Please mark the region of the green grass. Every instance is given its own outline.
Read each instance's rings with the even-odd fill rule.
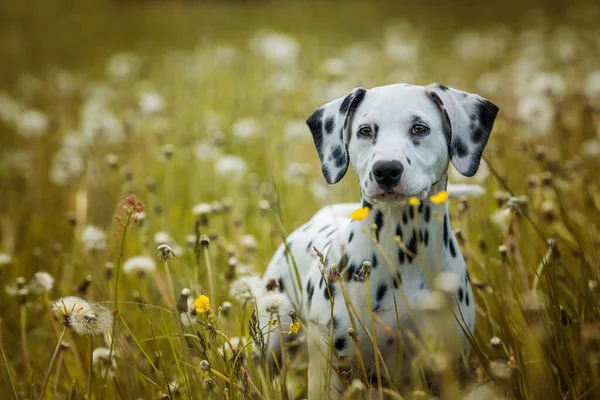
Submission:
[[[485,155],[487,173],[472,179],[487,190],[482,198],[450,201],[453,225],[466,238],[461,244],[475,288],[477,319],[470,359],[459,370],[444,367],[444,351],[423,353],[422,363],[442,381],[441,398],[484,398],[484,389],[500,398],[531,399],[548,398],[583,399],[600,397],[600,290],[599,286],[600,200],[598,149],[600,130],[600,85],[587,80],[600,64],[598,16],[600,8],[554,3],[533,11],[515,2],[502,7],[472,2],[430,2],[425,5],[259,2],[180,3],[38,2],[32,5],[13,0],[0,5],[0,90],[15,100],[17,111],[10,111],[0,93],[0,252],[11,257],[1,267],[0,320],[0,392],[16,398],[39,398],[47,376],[46,398],[83,398],[89,390],[97,399],[208,398],[301,398],[306,395],[307,354],[286,351],[282,375],[274,380],[264,371],[256,342],[253,302],[230,297],[229,288],[235,278],[251,272],[262,273],[285,232],[290,232],[326,203],[358,200],[355,178],[350,174],[337,186],[326,188],[307,127],[303,139],[284,138],[288,121],[303,121],[315,108],[357,86],[369,87],[407,80],[417,84],[437,82],[478,93],[494,101],[501,109]],[[101,361],[89,368],[91,340],[68,329],[51,365],[63,320],[52,316],[50,302],[73,294],[117,312],[114,327],[93,338],[93,346],[110,348],[114,336],[110,375]],[[290,34],[300,47],[297,61],[277,66],[252,50],[251,43],[261,28]],[[102,124],[113,118],[122,136],[111,144],[105,131],[87,130],[101,137],[83,141],[84,104],[91,108],[92,99],[111,113],[100,115]],[[239,155],[248,169],[237,179],[220,179],[213,159],[196,155],[198,142],[210,143],[212,153]],[[108,58],[125,50],[139,60],[139,72],[118,81],[105,74]],[[188,287],[193,300],[203,293],[210,298],[211,312],[181,318],[176,306],[180,290]],[[394,42],[416,43],[420,51],[414,59],[396,60],[386,54],[386,33],[395,34]],[[40,109],[49,119],[38,138],[22,132],[23,110]],[[136,254],[148,256],[156,261],[156,271],[143,276],[125,274],[122,263]],[[89,253],[80,236],[89,224],[107,232],[105,249]],[[163,262],[157,255],[155,233],[168,231],[177,257]],[[232,136],[232,125],[246,116],[260,124],[255,136],[245,140]],[[165,101],[164,109],[144,114],[139,105],[141,93],[157,91]],[[146,217],[141,225],[127,220],[135,215],[122,202],[131,192],[144,204]],[[41,293],[29,284],[36,272],[48,271],[56,280],[50,293]],[[417,378],[398,393],[405,398],[430,398],[430,389]],[[57,183],[57,155],[62,150],[65,163],[81,162],[77,173]],[[213,203],[205,224],[191,210],[197,203]],[[326,73],[322,64],[329,58],[338,58],[345,71]],[[303,171],[290,180],[286,173],[292,162]],[[471,56],[458,54],[455,44],[459,37]],[[291,81],[287,90],[278,91],[272,80]],[[270,327],[288,335],[289,325]],[[360,392],[358,381],[349,390]]]

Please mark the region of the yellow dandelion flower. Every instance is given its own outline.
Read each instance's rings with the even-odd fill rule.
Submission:
[[[362,220],[366,218],[370,210],[370,208],[368,207],[364,207],[353,211],[350,215],[351,219],[356,220]]]
[[[199,313],[203,313],[209,310],[210,308],[210,301],[208,297],[204,295],[200,295],[197,299],[194,300],[194,306],[196,307],[196,311]]]
[[[448,192],[446,191],[442,191],[438,193],[437,194],[430,197],[431,201],[435,204],[442,204],[447,200],[448,196]]]
[[[414,196],[409,199],[409,204],[413,206],[418,206],[420,204],[420,200],[416,197],[415,198]]]
[[[290,324],[290,331],[294,334],[296,334],[299,330],[301,326],[301,325],[300,321],[296,320]]]

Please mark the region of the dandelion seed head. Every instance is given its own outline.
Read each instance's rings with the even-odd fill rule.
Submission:
[[[265,291],[265,285],[263,279],[255,273],[238,279],[231,283],[229,292],[231,298],[235,299],[241,302],[250,301],[257,297],[257,298],[262,297]]]
[[[46,272],[41,271],[36,273],[30,283],[30,287],[33,292],[38,294],[49,293],[53,288],[54,282],[54,278],[50,274]]]
[[[257,245],[257,241],[253,235],[249,234],[244,234],[240,239],[240,243],[246,250],[251,252],[256,250]]]
[[[264,57],[264,59],[272,63],[282,66],[287,66],[294,65],[297,61],[300,52],[300,48],[299,44],[295,38],[287,34],[265,31],[258,31],[251,40],[251,46],[254,51]]]
[[[101,306],[94,304],[89,307],[89,309],[81,309],[77,312],[73,312],[68,318],[69,324],[73,331],[82,336],[89,336],[101,334],[109,331],[112,326],[113,320],[113,314],[107,309]]]
[[[130,52],[119,52],[112,55],[107,61],[105,71],[106,76],[114,81],[119,82],[135,79],[139,74],[141,67],[141,60],[137,54]]]
[[[62,147],[54,154],[49,173],[50,180],[56,185],[63,186],[74,181],[81,176],[85,169],[85,162],[83,157],[79,150],[69,147]]]
[[[164,231],[160,231],[155,233],[153,239],[154,239],[154,243],[158,246],[163,244],[170,245],[173,243],[173,240],[169,233]]]
[[[273,313],[280,313],[284,314],[289,310],[281,310],[282,307],[287,305],[288,303],[286,295],[282,293],[274,291],[269,291],[261,296],[256,298],[257,306],[261,311],[266,311],[268,314]]]
[[[84,229],[81,236],[81,240],[84,245],[85,249],[89,252],[98,252],[102,251],[106,249],[106,233],[101,229],[97,227],[92,225],[87,225]]]
[[[192,212],[196,217],[202,217],[211,214],[212,210],[212,205],[209,203],[201,203],[197,204],[193,207]]]
[[[48,131],[50,123],[49,117],[41,111],[31,109],[23,112],[19,115],[16,122],[18,135],[28,139],[36,139],[45,135]]]
[[[436,289],[445,294],[449,296],[454,296],[460,288],[461,284],[461,280],[459,276],[453,272],[445,271],[440,273],[436,276],[434,285]]]
[[[155,91],[143,91],[139,96],[138,105],[142,114],[148,115],[158,113],[164,110],[166,106],[166,101],[163,96],[159,93]]]
[[[246,174],[248,169],[247,164],[245,160],[238,156],[232,155],[223,155],[215,160],[215,164],[214,166],[216,174],[223,177],[234,178],[239,178]]]
[[[153,273],[156,269],[156,263],[153,258],[146,256],[133,256],[125,261],[123,265],[123,272],[127,274],[131,274],[146,275]]]
[[[117,367],[116,359],[117,355],[117,350],[113,348],[112,355],[110,349],[105,347],[98,347],[93,350],[92,355],[92,361],[93,365],[99,368],[100,376],[104,377],[105,373],[108,378],[113,378]]]
[[[246,117],[238,120],[234,123],[231,129],[232,135],[235,139],[244,140],[248,140],[253,138],[260,132],[261,128],[259,124],[255,119]]]
[[[8,266],[12,264],[12,257],[8,254],[4,253],[0,253],[0,267],[3,267]]]

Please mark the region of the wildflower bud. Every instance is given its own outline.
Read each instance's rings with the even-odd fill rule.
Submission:
[[[222,204],[216,201],[213,201],[211,204],[211,210],[213,214],[219,214],[223,209]]]
[[[205,235],[202,235],[200,238],[200,243],[203,247],[208,248],[210,243],[210,239]]]
[[[232,210],[233,202],[232,198],[228,197],[227,197],[222,200],[223,210],[223,211],[227,213]]]
[[[479,237],[478,240],[478,245],[481,252],[485,253],[487,249],[486,243],[484,238],[483,237]]]
[[[157,203],[154,208],[154,210],[155,214],[160,215],[163,213],[163,207],[161,203]]]
[[[26,285],[27,280],[23,277],[17,277],[15,281],[16,289],[19,290],[24,289]]]
[[[172,158],[174,151],[174,146],[171,144],[167,144],[163,146],[163,155],[166,161],[168,161]]]
[[[263,199],[259,201],[259,208],[261,212],[261,215],[266,215],[266,214],[270,208],[269,202],[268,201]]]
[[[370,275],[371,270],[372,266],[372,263],[368,261],[364,261],[360,270],[359,271],[358,275],[363,277],[366,278]]]
[[[70,349],[71,345],[67,342],[63,342],[65,341],[61,342],[60,346],[60,350],[65,351]]]
[[[23,306],[27,303],[29,292],[30,291],[26,288],[23,288],[19,290],[18,289],[17,294],[19,302],[20,305]]]
[[[67,214],[67,218],[69,225],[74,228],[76,225],[77,224],[77,220],[74,214],[75,213],[69,213]]]
[[[535,157],[537,161],[543,161],[546,159],[547,151],[546,147],[542,146],[538,146],[535,150]]]
[[[455,236],[459,243],[459,244],[464,245],[465,243],[465,238],[463,233],[462,230],[458,229],[457,228],[454,232]]]
[[[498,248],[498,250],[502,258],[502,262],[506,264],[507,262],[508,264],[508,247],[505,245],[500,245]]]
[[[153,177],[150,176],[145,179],[145,186],[148,192],[152,193],[156,192],[156,185],[155,181]]]
[[[541,179],[541,182],[543,186],[551,186],[552,184],[553,177],[551,172],[544,172]]]
[[[279,284],[276,279],[269,279],[267,282],[266,286],[266,290],[269,291],[273,291],[279,287]]]
[[[92,278],[91,275],[87,275],[77,288],[77,291],[79,295],[83,297],[86,295],[89,288],[92,282]]]
[[[212,394],[216,385],[213,379],[206,379],[203,383],[203,387],[207,395]]]
[[[133,173],[129,165],[124,165],[121,170],[123,177],[124,181],[127,182],[131,182],[133,179]]]
[[[549,200],[547,200],[543,202],[541,206],[541,210],[544,216],[545,220],[549,223],[550,223],[554,222],[557,218],[557,213],[553,202]]]
[[[490,339],[490,345],[494,348],[499,348],[502,346],[502,342],[500,338],[496,336],[495,336]]]
[[[203,371],[210,371],[210,363],[206,360],[201,360],[199,364],[199,368]]]
[[[187,288],[184,288],[181,292],[178,300],[176,304],[177,309],[179,313],[184,313],[188,312],[189,309],[188,304],[188,299],[191,293],[191,290]]]
[[[556,261],[557,260],[560,259],[560,252],[559,252],[556,240],[552,238],[551,238],[547,240],[547,243],[552,253],[552,255]]]
[[[118,166],[118,160],[119,162],[118,156],[112,153],[109,154],[105,156],[107,157],[105,159],[107,164],[112,171],[117,170]]]
[[[221,309],[221,314],[226,317],[228,316],[232,307],[232,303],[228,301],[226,301],[222,304]]]
[[[114,272],[114,265],[112,262],[108,261],[104,263],[104,271],[105,279],[107,280],[111,280],[113,276]]]
[[[529,189],[533,189],[537,187],[539,184],[539,180],[536,175],[531,175],[528,177],[527,184]]]
[[[160,259],[164,262],[166,262],[172,260],[176,257],[174,252],[171,247],[167,244],[161,244],[157,246],[157,248],[158,254]]]

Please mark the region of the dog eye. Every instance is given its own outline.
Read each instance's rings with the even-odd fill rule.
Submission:
[[[427,132],[429,129],[430,128],[425,125],[421,124],[415,124],[412,128],[412,133],[417,134],[421,134]]]
[[[369,136],[372,134],[372,130],[370,127],[366,126],[359,129],[358,133],[364,136]]]

